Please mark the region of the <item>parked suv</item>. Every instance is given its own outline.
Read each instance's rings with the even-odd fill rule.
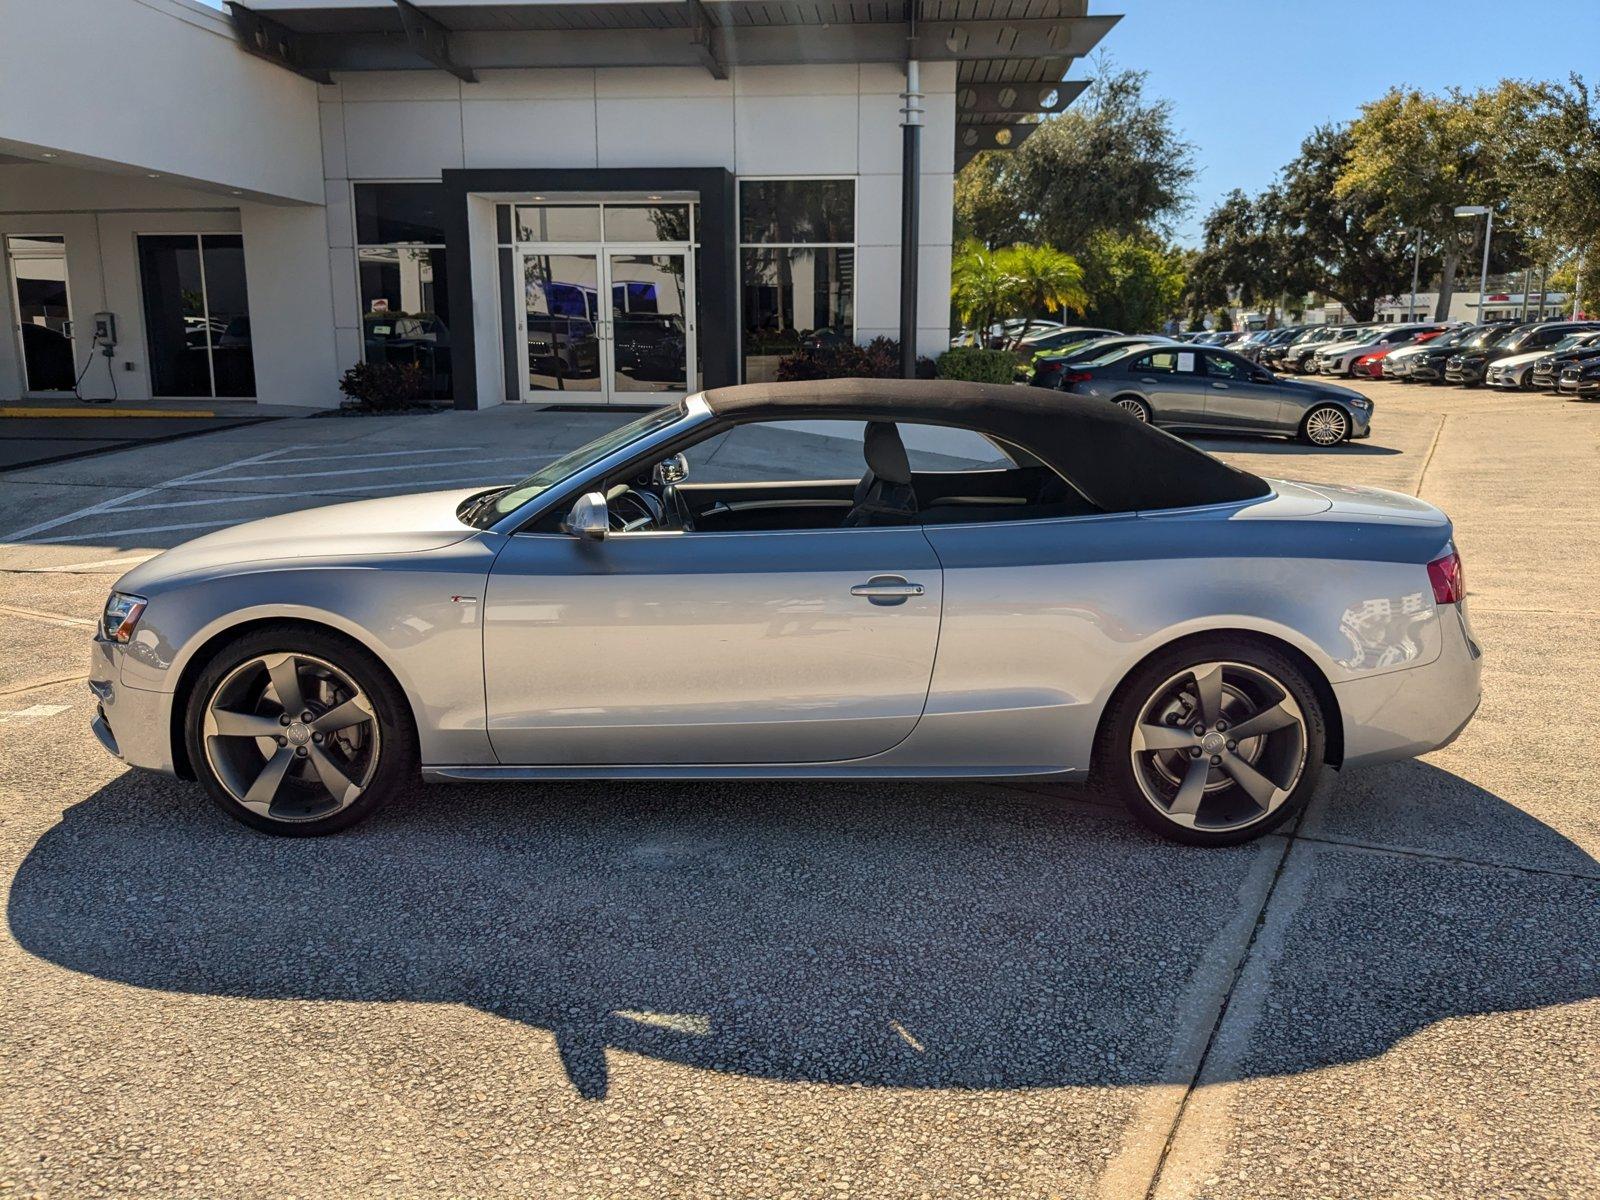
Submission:
[[[1530,351],[1552,346],[1569,333],[1590,328],[1587,323],[1565,322],[1546,322],[1515,326],[1509,334],[1485,346],[1466,345],[1446,362],[1444,377],[1446,381],[1470,387],[1482,383],[1491,364]]]
[[[1558,390],[1561,375],[1567,366],[1600,358],[1600,331],[1581,336],[1581,342],[1568,349],[1558,350],[1554,348],[1535,362],[1530,373],[1531,387],[1553,392]]]
[[[1544,386],[1551,386],[1560,369],[1573,359],[1563,358],[1565,352],[1593,347],[1600,342],[1600,327],[1573,329],[1552,344],[1509,356],[1490,363],[1484,380],[1489,386],[1509,390],[1520,390],[1540,386],[1536,371],[1547,362],[1552,369],[1546,372]]]
[[[1571,399],[1595,400],[1600,399],[1600,357],[1583,360],[1570,364],[1562,370],[1559,382],[1559,393]]]
[[[1498,322],[1471,327],[1460,340],[1450,345],[1440,345],[1447,339],[1440,339],[1424,348],[1419,354],[1409,360],[1407,377],[1413,380],[1436,383],[1444,382],[1447,362],[1455,355],[1473,350],[1485,350],[1494,346],[1511,335],[1518,326],[1513,322]]]
[[[1291,373],[1305,373],[1315,353],[1325,346],[1357,339],[1363,326],[1325,326],[1308,339],[1291,345],[1280,361],[1281,370]]]
[[[1421,334],[1433,332],[1441,326],[1426,324],[1412,324],[1381,327],[1370,331],[1368,336],[1356,344],[1336,344],[1319,350],[1315,357],[1317,373],[1332,375],[1353,375],[1353,366],[1357,360],[1384,348],[1412,342]]]

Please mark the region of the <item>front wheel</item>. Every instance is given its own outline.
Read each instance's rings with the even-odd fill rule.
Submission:
[[[367,817],[393,795],[408,789],[417,777],[416,735],[408,704],[393,678],[368,651],[342,637],[287,625],[259,630],[238,640],[203,669],[191,696],[185,726],[190,763],[213,800],[230,816],[257,829],[281,836],[312,836],[340,831]]]
[[[1302,811],[1314,793],[1324,768],[1326,733],[1320,702],[1301,668],[1280,650],[1243,638],[1207,638],[1174,647],[1143,665],[1120,687],[1107,713],[1095,754],[1096,773],[1141,824],[1168,839],[1195,845],[1217,846],[1243,843],[1278,827]]]
[[[1321,447],[1330,447],[1340,444],[1349,438],[1351,431],[1350,419],[1344,410],[1335,405],[1319,405],[1308,413],[1301,424],[1300,439],[1309,444]]]

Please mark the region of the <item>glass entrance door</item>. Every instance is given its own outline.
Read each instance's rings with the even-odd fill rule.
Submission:
[[[27,392],[71,391],[75,383],[73,344],[69,333],[71,317],[68,294],[64,237],[49,235],[12,235],[5,238],[17,335],[20,345],[24,387]]]
[[[607,333],[610,344],[609,391],[618,401],[661,393],[686,395],[690,387],[690,364],[695,361],[693,307],[689,274],[689,256],[684,252],[654,250],[644,252],[607,254],[607,273],[610,310]]]
[[[532,252],[521,255],[521,331],[526,360],[522,372],[523,400],[550,403],[553,394],[576,393],[587,398],[599,397],[603,390],[599,300],[600,290],[600,259],[597,253],[552,253]]]
[[[563,398],[596,403],[636,403],[685,395],[694,387],[695,335],[692,259],[685,249],[559,246],[527,249],[519,255],[520,291],[519,340],[526,346],[521,399],[546,404]]]

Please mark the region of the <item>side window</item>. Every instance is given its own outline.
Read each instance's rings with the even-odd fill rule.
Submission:
[[[737,426],[687,449],[691,482],[745,484],[826,479],[857,479],[865,473],[864,421],[815,420],[755,423]],[[897,424],[912,471],[919,473],[1004,469],[1015,465],[1008,456],[985,437],[967,430],[901,422]]]
[[[1198,373],[1197,352],[1185,350],[1161,350],[1143,356],[1134,363],[1134,369],[1138,371],[1168,374],[1191,375]]]
[[[1223,380],[1243,380],[1249,377],[1248,368],[1241,362],[1220,354],[1208,353],[1205,356],[1206,372],[1210,377]]]

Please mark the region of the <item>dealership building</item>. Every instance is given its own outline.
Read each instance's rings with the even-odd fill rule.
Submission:
[[[1063,77],[1118,19],[1086,13],[1087,0],[524,0],[494,4],[433,0],[257,0],[215,8],[188,0],[0,0],[0,224],[6,279],[0,298],[10,336],[0,339],[0,398],[236,399],[324,408],[339,402],[338,378],[356,362],[403,364],[426,395],[469,409],[504,403],[640,404],[711,386],[773,378],[779,358],[806,343],[891,337],[929,356],[947,346],[954,171],[981,148],[1011,149],[1082,90]]]

